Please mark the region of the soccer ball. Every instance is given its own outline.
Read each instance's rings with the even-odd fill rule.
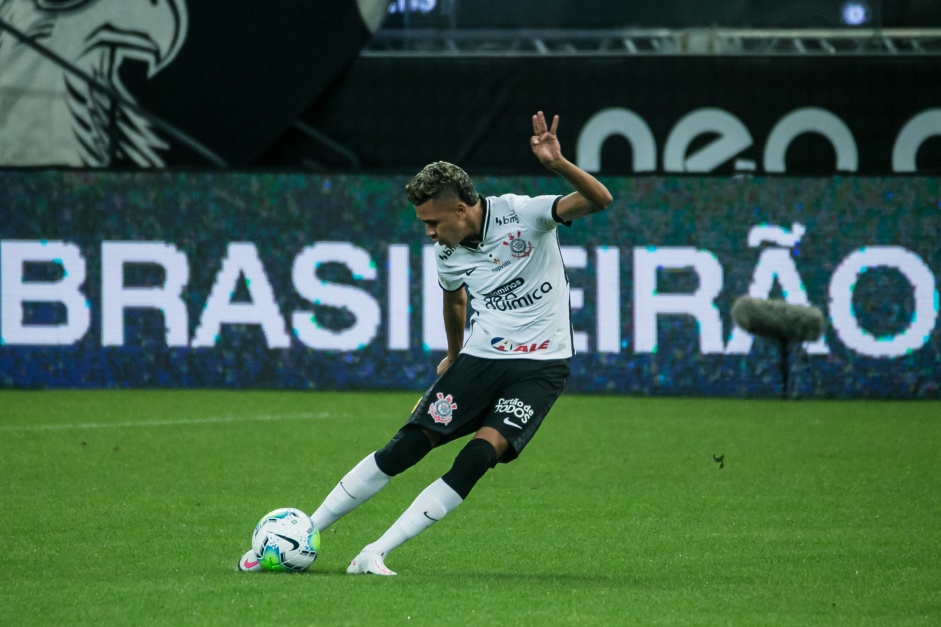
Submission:
[[[277,571],[300,572],[308,569],[316,560],[320,547],[320,533],[305,513],[295,508],[280,508],[265,515],[255,527],[252,539],[252,548],[263,569]]]

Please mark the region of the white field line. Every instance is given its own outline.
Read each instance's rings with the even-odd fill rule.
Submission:
[[[226,416],[184,419],[148,420],[109,423],[101,422],[62,424],[4,425],[0,425],[0,432],[69,430],[119,428],[150,427],[194,425],[245,422],[269,422],[293,420],[303,420],[327,418],[332,415],[328,412],[308,413],[276,415]]]

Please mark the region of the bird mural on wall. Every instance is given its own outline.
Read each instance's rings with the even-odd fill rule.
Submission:
[[[106,167],[126,162],[139,167],[164,167],[160,152],[169,148],[145,116],[121,103],[137,103],[120,78],[120,70],[126,59],[143,63],[149,79],[173,62],[186,40],[189,19],[185,0],[0,0],[0,20],[118,95],[120,99],[92,85],[7,32],[0,31],[0,163],[23,165],[58,165],[84,167]]]

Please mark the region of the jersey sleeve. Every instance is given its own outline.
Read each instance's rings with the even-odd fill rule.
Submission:
[[[566,222],[560,219],[556,210],[561,196],[545,195],[535,197],[514,196],[511,202],[518,217],[536,231],[547,232],[557,228],[560,224],[571,225],[571,222]]]
[[[463,287],[464,287],[464,282],[459,280],[454,279],[454,277],[449,277],[439,271],[438,275],[439,285],[444,291],[452,292],[457,291]]]
[[[439,246],[435,246],[436,258],[436,266],[439,285],[444,291],[452,292],[461,289],[464,285],[461,275],[457,272],[447,262],[448,255],[444,255]]]

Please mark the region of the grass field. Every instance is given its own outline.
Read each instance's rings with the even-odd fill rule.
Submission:
[[[259,517],[278,506],[294,506],[310,512],[348,469],[397,430],[417,394],[182,391],[0,392],[0,522],[7,531],[5,565],[0,570],[0,622],[6,625],[140,624],[443,625],[896,625],[941,624],[941,403],[670,399],[563,396],[523,457],[486,475],[469,499],[446,519],[391,554],[387,562],[399,577],[350,577],[344,572],[350,558],[390,524],[420,490],[448,468],[458,446],[440,449],[323,535],[322,553],[311,571],[301,575],[237,573],[236,564]],[[723,468],[712,458],[724,453]]]

